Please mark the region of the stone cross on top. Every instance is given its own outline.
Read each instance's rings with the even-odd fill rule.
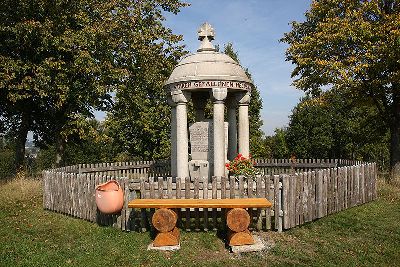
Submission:
[[[204,23],[203,23],[198,31],[198,38],[201,42],[199,49],[197,50],[198,52],[205,51],[217,51],[211,42],[213,39],[214,41],[215,33],[215,32],[212,26],[207,22],[206,22]]]

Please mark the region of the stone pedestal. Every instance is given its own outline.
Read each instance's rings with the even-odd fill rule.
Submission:
[[[205,160],[191,160],[189,163],[189,173],[191,180],[192,181],[193,181],[195,177],[208,178],[210,175],[210,170],[209,161]]]
[[[191,157],[192,159],[189,163],[189,170],[191,178],[196,177],[211,177],[214,173],[214,132],[213,121],[209,120],[202,122],[196,122],[190,125],[189,129],[191,152]],[[227,160],[228,138],[227,140],[228,132],[228,123],[224,121],[224,138],[225,136],[223,154],[224,152],[224,162],[228,161]],[[206,172],[207,176],[203,176]]]

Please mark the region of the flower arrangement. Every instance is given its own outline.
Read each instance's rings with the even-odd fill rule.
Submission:
[[[257,174],[259,174],[258,170],[254,167],[254,163],[251,159],[251,157],[247,158],[243,156],[243,155],[239,153],[234,159],[234,160],[230,162],[225,165],[228,171],[235,176],[239,176],[242,175],[246,177],[246,178],[250,178],[250,177],[254,179]]]

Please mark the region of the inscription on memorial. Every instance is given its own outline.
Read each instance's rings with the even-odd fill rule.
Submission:
[[[214,145],[213,142],[213,124],[211,120],[206,122],[197,122],[192,124],[189,128],[191,149],[191,155],[193,160],[206,160],[213,164]],[[226,159],[228,136],[228,123],[226,122],[224,123],[225,129],[225,157]]]
[[[184,82],[176,83],[170,86],[170,89],[174,91],[175,90],[189,89],[210,88],[225,88],[234,89],[251,90],[251,87],[249,83],[236,81],[186,81],[188,82]]]
[[[208,125],[201,125],[198,124],[191,126],[190,131],[191,148],[192,152],[207,152],[209,151],[209,147],[208,143],[209,143],[208,139],[209,133]]]

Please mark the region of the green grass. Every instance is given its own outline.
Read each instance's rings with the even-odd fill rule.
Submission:
[[[379,200],[327,217],[280,234],[275,232],[264,232],[260,235],[276,244],[270,251],[237,255],[230,254],[221,239],[213,232],[182,232],[181,241],[181,250],[174,252],[147,251],[146,249],[151,240],[149,233],[123,232],[117,229],[102,227],[85,221],[49,211],[43,210],[41,186],[40,181],[21,180],[0,185],[0,234],[1,238],[0,249],[0,266],[177,266],[285,266],[289,265],[304,266],[400,266],[400,189],[383,183],[379,185]]]

